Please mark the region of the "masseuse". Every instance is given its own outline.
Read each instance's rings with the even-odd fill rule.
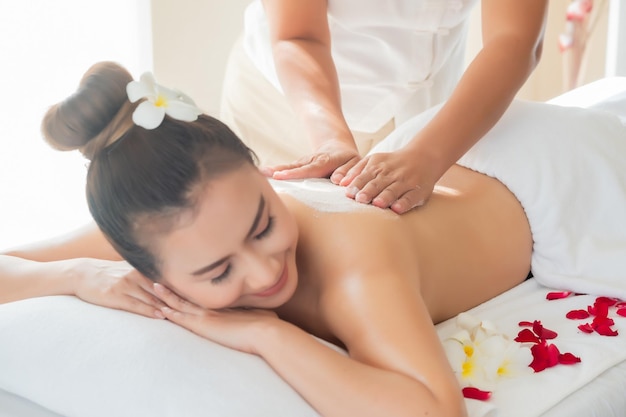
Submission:
[[[335,183],[347,186],[347,195],[363,203],[370,203],[402,213],[425,202],[443,173],[496,123],[536,66],[540,58],[547,0],[482,0],[482,49],[464,72],[464,51],[469,12],[477,0],[395,0],[389,1],[367,0],[255,0],[245,11],[245,34],[232,53],[224,86],[221,119],[237,132],[258,155],[268,174],[277,179],[328,177]],[[402,121],[446,99],[446,105],[433,121],[416,134],[406,147],[391,153],[363,156]]]

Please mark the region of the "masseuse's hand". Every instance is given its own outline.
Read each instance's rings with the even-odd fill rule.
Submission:
[[[376,153],[365,157],[349,170],[344,178],[340,181],[340,185],[347,187],[346,195],[358,202],[372,205],[382,208],[389,208],[395,212],[401,214],[424,204],[432,193],[435,183],[438,178],[434,178],[427,163],[419,163],[413,154],[407,150],[403,149],[390,153]]]
[[[242,309],[208,310],[181,298],[173,292],[161,284],[154,284],[155,292],[168,306],[161,309],[165,318],[205,338],[230,348],[251,354],[256,354],[255,344],[269,323],[279,320],[274,312],[260,309]]]
[[[106,307],[123,310],[153,318],[159,318],[158,312],[165,304],[154,295],[153,282],[141,274],[125,261],[110,261],[86,258],[76,260],[77,264],[73,269],[75,273],[74,286],[74,295],[87,302]]]
[[[338,184],[350,169],[354,167],[361,158],[356,148],[339,142],[327,142],[319,148],[312,154],[299,159],[293,163],[263,168],[262,172],[266,175],[275,179],[284,180],[310,178],[330,178],[333,183]]]

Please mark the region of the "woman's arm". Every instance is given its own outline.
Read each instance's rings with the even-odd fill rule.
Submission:
[[[312,155],[297,163],[273,168],[277,170],[294,168],[290,175],[299,176],[303,175],[321,177],[330,175],[338,166],[346,166],[346,170],[358,161],[359,155],[355,142],[342,112],[339,83],[334,63],[331,54],[331,42],[327,14],[327,0],[264,0],[263,4],[269,21],[274,62],[281,85],[290,104],[305,128],[304,134],[308,134]]]
[[[259,355],[288,383],[323,416],[414,416],[421,415],[454,417],[466,415],[461,391],[446,358],[429,315],[416,288],[407,282],[382,270],[366,279],[356,276],[342,284],[341,289],[324,301],[320,315],[331,316],[331,329],[347,346],[350,356],[346,356],[320,343],[298,327],[277,318],[269,311],[208,311],[179,300],[171,291],[157,285],[157,294],[171,307],[163,310],[168,319],[204,337],[232,348]]]
[[[287,381],[324,416],[344,416],[348,415],[371,416],[415,416],[419,415],[455,417],[466,415],[461,391],[446,358],[428,312],[417,290],[383,272],[366,280],[357,277],[343,284],[344,290],[327,300],[325,309],[332,316],[333,332],[346,346],[350,356],[346,357],[312,340],[308,334],[286,323],[279,324],[271,336],[259,337],[259,354]]]
[[[0,303],[3,303],[41,296],[56,295],[75,295],[88,302],[113,308],[126,310],[155,318],[155,311],[164,305],[152,294],[152,282],[140,274],[123,260],[106,240],[95,224],[90,224],[82,228],[62,236],[38,243],[0,253]]]

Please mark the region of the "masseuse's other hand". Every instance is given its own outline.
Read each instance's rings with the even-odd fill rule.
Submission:
[[[353,167],[341,181],[340,185],[347,187],[346,195],[358,202],[372,205],[382,208],[389,208],[395,212],[401,214],[424,204],[432,193],[436,179],[433,179],[427,164],[421,164],[417,162],[413,154],[405,150],[400,150],[392,153],[375,153],[364,158]]]
[[[90,303],[106,307],[123,310],[149,317],[160,317],[157,313],[165,304],[154,295],[153,282],[141,274],[125,261],[112,261],[84,258],[76,260],[74,286],[75,295],[81,299]]]
[[[183,299],[169,289],[160,284],[154,284],[155,292],[168,306],[161,309],[165,318],[205,338],[230,348],[253,354],[257,353],[255,345],[260,339],[270,323],[279,319],[273,311],[257,309],[239,309],[211,310],[205,309],[189,301]]]
[[[333,142],[329,142],[323,145],[312,154],[299,159],[293,163],[263,168],[262,172],[266,175],[273,178],[281,180],[312,178],[330,178],[333,183],[337,184],[341,181],[348,171],[356,165],[361,158],[356,148],[343,143]]]

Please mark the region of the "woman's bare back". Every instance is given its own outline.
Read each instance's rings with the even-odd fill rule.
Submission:
[[[343,292],[357,291],[354,280],[406,280],[404,288],[423,300],[434,322],[440,322],[487,300],[520,283],[529,273],[532,241],[529,225],[520,203],[504,185],[492,178],[455,165],[441,179],[427,205],[400,216],[388,210],[370,210],[337,213],[319,212],[289,197],[284,198],[297,218],[300,231],[298,251],[299,289],[291,302],[282,309],[283,316],[320,337],[337,342],[331,329],[333,305],[326,301]]]

